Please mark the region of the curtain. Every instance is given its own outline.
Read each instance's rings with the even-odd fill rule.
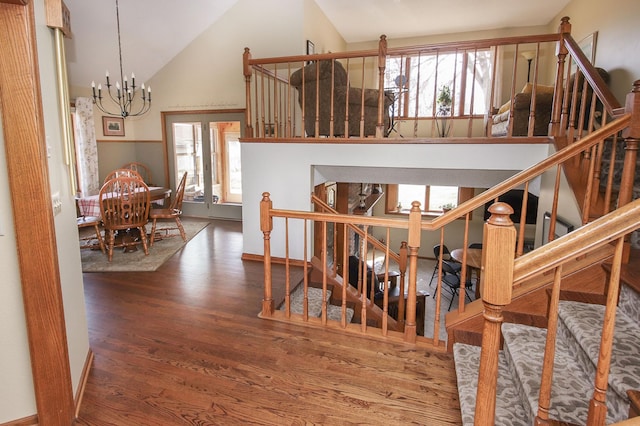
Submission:
[[[101,186],[99,178],[98,163],[98,156],[93,115],[93,99],[80,97],[75,99],[75,111],[74,130],[76,153],[76,162],[78,177],[78,188],[79,196],[98,195]]]

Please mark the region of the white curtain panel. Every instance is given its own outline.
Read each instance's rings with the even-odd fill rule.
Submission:
[[[76,161],[78,172],[78,186],[79,196],[83,196],[98,195],[101,186],[99,178],[98,163],[98,155],[93,114],[93,103],[90,98],[78,97],[75,102],[76,119],[74,126],[76,153]]]

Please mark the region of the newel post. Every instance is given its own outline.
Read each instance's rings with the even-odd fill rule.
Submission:
[[[399,251],[399,271],[400,275],[398,284],[399,286],[398,294],[404,295],[405,289],[406,275],[408,256],[408,247],[406,241],[402,241]],[[403,297],[399,297],[398,306],[398,320],[402,322],[402,326],[404,330],[405,314],[405,301]]]
[[[270,242],[270,235],[273,228],[273,221],[270,214],[272,207],[272,202],[270,199],[270,195],[267,191],[262,194],[263,197],[260,203],[260,226],[264,236],[264,295],[262,307],[262,315],[266,317],[273,315],[274,309],[274,302],[272,296],[272,280]]]
[[[416,307],[417,267],[418,253],[420,245],[421,235],[421,224],[422,216],[419,202],[414,201],[409,214],[408,235],[409,270],[412,272],[409,275],[408,291],[406,309],[406,321],[404,331],[404,338],[405,342],[416,343]]]
[[[376,138],[384,138],[384,128],[385,124],[383,120],[385,91],[384,93],[384,77],[386,66],[387,46],[386,35],[381,35],[379,43],[378,56],[379,81],[378,84],[378,112],[376,132]]]
[[[563,86],[565,70],[565,62],[568,51],[565,45],[565,34],[571,34],[571,25],[569,22],[569,17],[562,17],[558,31],[560,35],[558,42],[556,54],[557,58],[557,68],[553,101],[549,135],[560,136],[562,126],[560,125],[562,113],[562,108],[564,95]]]
[[[516,231],[510,218],[513,210],[507,203],[497,202],[490,206],[489,211],[491,215],[484,227],[481,279],[481,294],[484,306],[484,319],[481,354],[475,412],[475,425],[493,426],[495,415],[496,391],[498,368],[498,355],[500,350],[502,315],[503,308],[511,302],[512,293],[514,258],[516,239]]]
[[[246,93],[245,106],[245,121],[246,119],[245,128],[245,137],[249,138],[254,137],[253,133],[253,129],[251,125],[252,121],[251,110],[251,79],[252,75],[251,66],[249,65],[249,61],[251,58],[250,49],[247,47],[245,47],[243,55],[243,72],[245,79],[245,89]]]

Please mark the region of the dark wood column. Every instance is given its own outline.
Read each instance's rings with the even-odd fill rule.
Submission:
[[[39,425],[69,425],[74,422],[73,397],[58,263],[53,213],[49,183],[35,32],[34,6],[32,2],[22,1],[0,1],[0,21],[2,29],[0,33],[0,100],[8,171],[20,272]]]

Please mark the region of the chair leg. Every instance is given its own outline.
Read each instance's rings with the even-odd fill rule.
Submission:
[[[184,230],[183,226],[179,217],[176,217],[175,220],[181,236],[183,240],[184,241],[186,242],[187,241],[186,234]]]
[[[140,232],[140,237],[142,242],[143,248],[145,255],[149,255],[149,245],[148,247],[146,232],[145,225],[142,225],[142,226],[138,228]]]
[[[152,223],[152,227],[150,239],[150,247],[152,247],[154,243],[155,238],[155,234],[157,222],[158,221],[154,218]]]
[[[108,253],[108,261],[111,262],[112,260],[113,254],[113,250],[115,242],[114,231],[110,229],[111,230],[105,231],[105,237],[107,245]]]
[[[107,251],[105,251],[105,246],[104,241],[101,235],[100,228],[99,230],[98,224],[94,224],[94,228],[96,233],[96,236],[98,240],[100,248],[103,254]]]
[[[431,286],[434,278],[437,274],[438,268],[438,264],[437,261],[434,267],[434,270],[433,270],[432,274],[429,284],[430,288]]]

